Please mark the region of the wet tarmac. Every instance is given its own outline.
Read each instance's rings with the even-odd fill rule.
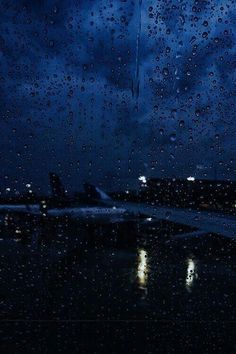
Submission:
[[[64,352],[103,352],[103,345],[110,346],[110,352],[120,352],[126,342],[126,347],[133,351],[143,348],[142,352],[153,352],[154,348],[159,348],[159,353],[172,352],[172,348],[179,348],[180,352],[197,352],[197,346],[203,349],[205,344],[208,348],[206,352],[235,352],[233,336],[234,332],[236,313],[234,304],[236,285],[236,264],[235,241],[227,239],[219,235],[211,234],[192,239],[173,238],[173,236],[194,232],[197,230],[166,221],[160,221],[153,223],[134,221],[116,224],[83,224],[73,222],[67,219],[48,220],[41,222],[12,215],[3,220],[1,232],[1,303],[1,337],[4,339],[2,349],[5,353],[9,348],[14,352],[35,352],[39,353]],[[31,340],[31,334],[37,335],[39,345]],[[68,338],[61,339],[66,332]],[[74,350],[65,351],[68,346]],[[50,336],[55,336],[55,341]]]

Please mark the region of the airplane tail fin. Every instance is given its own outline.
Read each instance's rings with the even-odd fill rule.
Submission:
[[[84,188],[88,198],[100,200],[111,200],[111,197],[103,191],[97,187],[93,185],[88,183],[84,183]]]
[[[66,196],[65,190],[63,185],[61,181],[59,176],[58,175],[54,173],[50,173],[50,183],[52,195],[55,198],[65,198]]]

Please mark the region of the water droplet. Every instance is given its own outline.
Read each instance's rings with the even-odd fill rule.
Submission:
[[[170,139],[173,143],[176,139],[176,134],[174,133],[170,135]]]
[[[165,215],[168,220],[171,215],[171,212],[167,211],[165,214]]]
[[[162,73],[164,76],[168,76],[169,75],[169,71],[168,68],[163,68]]]

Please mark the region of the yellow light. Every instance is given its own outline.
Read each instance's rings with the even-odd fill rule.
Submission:
[[[138,266],[137,272],[138,282],[141,287],[145,287],[147,283],[148,275],[147,255],[147,253],[144,249],[140,249],[139,251]]]

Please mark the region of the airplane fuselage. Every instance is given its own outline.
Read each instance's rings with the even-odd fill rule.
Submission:
[[[128,211],[124,208],[108,207],[72,207],[70,208],[54,208],[50,209],[47,211],[47,215],[52,216],[59,216],[68,215],[72,217],[79,217],[77,218],[84,217],[93,217],[100,216],[98,217],[111,216],[119,216],[123,215]]]
[[[57,207],[45,208],[45,212],[39,204],[19,205],[12,205],[8,204],[0,206],[0,213],[21,213],[31,215],[49,217],[68,217],[72,219],[83,220],[102,220],[107,219],[107,221],[117,221],[128,214],[127,210],[126,208],[98,206],[83,206],[65,207],[61,208]]]

